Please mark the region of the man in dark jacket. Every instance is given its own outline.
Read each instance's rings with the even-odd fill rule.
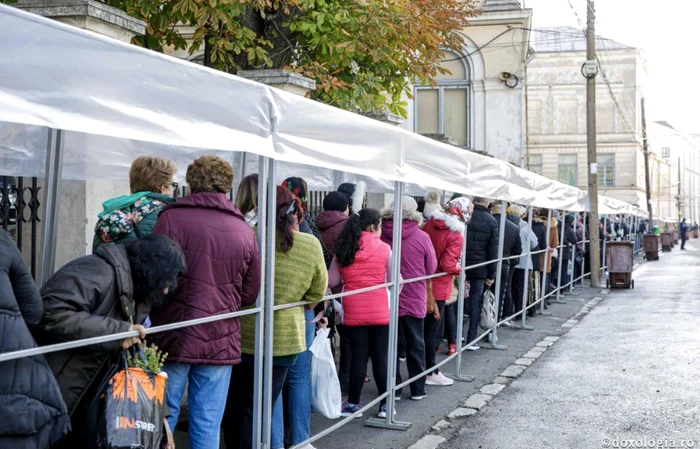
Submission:
[[[573,225],[575,218],[573,214],[567,214],[564,219],[564,234],[561,267],[562,278],[561,281],[560,286],[566,286],[570,281],[569,263],[572,256],[572,250],[575,245],[577,245],[577,239],[576,234],[573,228]]]
[[[164,208],[154,229],[154,233],[168,236],[180,244],[184,252],[188,270],[179,280],[179,287],[167,307],[153,309],[150,316],[153,325],[161,325],[240,311],[242,307],[255,304],[260,288],[260,258],[255,234],[238,209],[227,198],[233,179],[233,169],[229,163],[215,156],[202,156],[188,167],[186,178],[191,191],[190,195]],[[150,340],[169,355],[163,370],[168,374],[166,401],[172,414],[168,420],[172,430],[176,425],[185,388],[189,379],[189,430],[193,448],[205,448],[218,447],[220,427],[229,387],[232,366],[241,363],[241,334],[239,317],[156,334]]]
[[[41,290],[44,308],[42,320],[35,332],[38,342],[43,345],[80,339],[104,336],[133,330],[145,337],[145,328],[140,325],[145,319],[153,304],[163,301],[170,288],[176,288],[178,275],[185,268],[181,250],[173,241],[161,236],[150,236],[143,239],[132,240],[123,245],[107,244],[100,247],[94,255],[82,257],[69,262],[48,280]],[[61,448],[85,447],[87,407],[96,394],[96,390],[107,370],[110,359],[118,353],[120,347],[125,349],[139,342],[139,338],[129,338],[123,341],[115,341],[47,354],[46,358],[57,381],[71,416],[74,432],[59,444]]]
[[[70,418],[56,381],[43,355],[38,355],[0,363],[0,397],[4,403],[0,407],[0,447],[18,449],[48,449],[70,430]],[[17,248],[7,232],[0,228],[0,316],[0,353],[36,348],[36,344],[28,328],[38,325],[44,311],[40,294]]]
[[[498,243],[499,225],[497,221],[487,210],[488,201],[482,198],[473,198],[474,210],[467,229],[467,251],[465,257],[466,267],[493,261],[486,265],[466,270],[466,277],[470,284],[469,298],[470,310],[470,318],[467,342],[471,342],[476,339],[480,320],[483,296],[485,287],[489,287],[493,284],[496,268],[496,260],[498,256]],[[474,351],[479,349],[478,344],[470,344],[466,350]]]
[[[499,305],[499,310],[497,316],[498,321],[505,318],[503,314],[504,310],[509,316],[512,309],[512,295],[510,293],[512,277],[515,267],[519,261],[518,257],[510,260],[504,260],[502,264],[500,290],[497,297],[497,301]],[[514,256],[520,256],[522,252],[522,245],[520,237],[520,230],[519,225],[515,223],[516,217],[519,223],[519,218],[511,215],[507,215],[505,225],[503,255],[504,259]],[[501,213],[505,213],[501,204],[494,204],[491,210],[493,216],[500,225]],[[511,327],[513,323],[508,323]]]
[[[349,216],[349,207],[347,199],[344,194],[337,192],[331,192],[325,198],[323,202],[323,210],[316,219],[316,223],[331,259],[335,256],[335,247],[338,236],[342,230]]]
[[[688,226],[686,222],[686,221],[685,217],[680,224],[681,250],[685,250],[685,245],[687,240]]]

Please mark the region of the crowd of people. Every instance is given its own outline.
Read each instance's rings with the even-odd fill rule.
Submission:
[[[459,338],[469,345],[465,349],[476,352],[483,293],[500,283],[498,320],[514,327],[509,318],[537,301],[542,290],[555,288],[560,271],[563,285],[585,267],[585,228],[578,214],[560,215],[536,208],[529,223],[526,208],[457,195],[444,203],[439,192],[429,191],[419,205],[413,197],[399,198],[401,216],[394,216],[394,206],[381,210],[367,209],[363,183],[342,185],[323,199],[323,210],[315,218],[309,213],[309,188],[303,179],[291,177],[276,188],[275,216],[269,218],[276,231],[273,286],[275,306],[302,302],[306,304],[274,311],[273,376],[262,381],[272,384],[272,449],[301,444],[310,437],[312,356],[308,350],[319,327],[330,326],[338,332],[338,373],[345,399],[341,408],[344,417],[359,413],[369,360],[379,394],[386,393],[388,365],[405,363],[410,377],[429,373],[410,384],[410,400],[425,399],[429,386],[448,387],[454,382],[437,369],[436,353],[455,354]],[[150,327],[241,311],[254,306],[261,290],[261,260],[255,231],[258,225],[258,175],[242,178],[233,203],[226,197],[233,185],[233,167],[216,156],[204,156],[192,162],[185,173],[190,194],[176,201],[173,194],[176,169],[171,161],[147,156],[134,160],[130,172],[131,194],[106,201],[95,230],[93,254],[67,263],[38,291],[10,237],[0,230],[0,252],[11,256],[0,259],[0,323],[17,338],[2,338],[0,352],[137,330],[141,337],[46,354],[0,364],[0,372],[23,374],[0,377],[0,395],[12,395],[0,413],[0,448],[60,448],[89,447],[88,408],[104,375],[121,351],[143,342]],[[253,448],[254,358],[264,350],[256,346],[255,314],[151,334],[147,339],[168,355],[163,370],[168,375],[163,447],[174,448],[173,437],[186,395],[190,449],[219,449],[221,428],[226,449]],[[388,360],[391,285],[399,289],[399,343],[397,360]],[[500,218],[506,213],[501,280],[496,283]],[[465,264],[465,317],[456,316],[462,258]],[[400,267],[392,266],[394,228],[401,225]],[[457,322],[468,318],[467,338],[457,335]],[[330,293],[350,293],[337,301],[322,300]],[[376,416],[386,418],[387,406],[382,400]],[[565,238],[563,252],[558,252],[560,234]]]

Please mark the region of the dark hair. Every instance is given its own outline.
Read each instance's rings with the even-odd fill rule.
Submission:
[[[336,191],[334,192],[330,192],[324,199],[323,203],[323,207],[324,211],[334,211],[345,212],[349,207],[348,201],[346,196],[340,192]]]
[[[186,268],[184,256],[178,244],[169,238],[161,235],[152,234],[144,238],[131,240],[125,245],[129,261],[136,299],[158,307],[164,304],[165,296],[162,291],[167,287],[171,293],[176,290],[178,277],[184,273]]]
[[[359,213],[349,217],[339,235],[336,244],[336,251],[335,255],[341,267],[345,267],[354,263],[355,257],[360,248],[360,239],[363,231],[367,230],[372,226],[379,226],[381,221],[380,213],[373,209],[366,208],[359,211]]]
[[[297,196],[285,187],[281,186],[277,186],[276,192],[277,196],[276,205],[276,221],[277,243],[277,249],[286,253],[293,247],[294,239],[294,218],[296,217],[298,224],[303,220],[303,210],[301,202]]]

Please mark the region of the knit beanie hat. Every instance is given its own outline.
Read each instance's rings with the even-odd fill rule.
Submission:
[[[416,221],[414,222],[422,223],[423,219],[422,213],[418,212],[418,207],[417,203],[415,199],[409,196],[403,196],[401,205],[402,211],[402,219],[405,220]],[[391,206],[383,210],[381,214],[383,220],[393,220],[393,212],[394,202],[392,202]]]
[[[429,190],[425,197],[425,205],[423,211],[423,215],[426,217],[430,217],[434,212],[438,210],[442,210],[440,203],[441,196],[439,192],[435,190]]]
[[[301,202],[304,211],[306,211],[308,200],[307,193],[305,188],[305,184],[301,178],[294,177],[290,177],[285,180],[282,185],[293,193],[298,197]]]
[[[339,192],[330,192],[325,198],[323,202],[323,207],[324,211],[334,211],[345,212],[349,206],[347,197],[343,193]]]
[[[471,214],[471,209],[472,205],[470,200],[465,197],[460,197],[453,200],[446,204],[445,209],[445,213],[449,215],[453,216],[463,223],[468,224]]]

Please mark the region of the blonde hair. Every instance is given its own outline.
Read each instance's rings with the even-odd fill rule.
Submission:
[[[131,193],[134,193],[147,191],[160,193],[165,188],[171,185],[173,181],[173,177],[178,170],[172,161],[158,157],[148,156],[141,156],[133,161],[129,173]]]
[[[252,174],[243,178],[236,194],[235,203],[237,207],[241,212],[244,215],[254,210],[257,214],[258,202],[258,174]]]
[[[210,155],[206,155],[197,159],[189,165],[186,176],[186,180],[193,194],[194,193],[209,192],[222,193],[226,193],[231,189],[233,181],[233,168],[228,162],[216,156]]]

